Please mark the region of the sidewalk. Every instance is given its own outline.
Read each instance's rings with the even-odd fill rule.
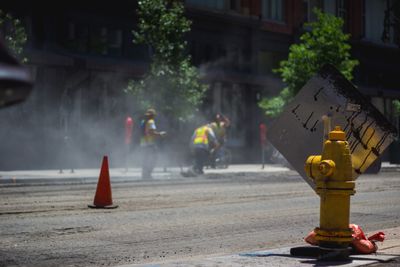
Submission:
[[[5,171],[0,171],[0,184],[25,183],[44,183],[48,182],[57,183],[73,182],[80,183],[94,182],[98,179],[100,171],[100,166],[99,169],[76,169],[72,172],[68,169],[64,169],[61,174],[59,170],[27,170]],[[220,173],[250,173],[255,172],[260,173],[295,172],[295,171],[278,164],[265,164],[264,169],[262,169],[262,164],[235,164],[226,169],[205,169],[205,174]],[[124,168],[110,168],[110,177],[112,181],[117,181],[121,182],[128,181],[137,181],[141,180],[141,169],[137,167],[135,168],[129,168],[127,172]],[[154,170],[153,175],[154,179],[161,180],[179,179],[184,177],[180,176],[181,168],[177,167],[168,167],[166,171],[159,167]],[[400,164],[391,164],[387,162],[382,162],[381,172],[400,172]],[[186,170],[187,166],[182,169]]]
[[[74,182],[81,183],[95,181],[99,178],[100,168],[98,169],[74,169],[72,173],[70,169],[63,170],[61,174],[59,170],[31,170],[9,171],[0,171],[0,184],[19,183],[53,183]],[[269,173],[290,171],[289,169],[280,165],[272,164],[265,165],[264,169],[261,168],[261,164],[239,164],[230,166],[226,169],[206,169],[204,173],[241,173],[262,172]],[[110,168],[110,179],[113,181],[117,181],[121,182],[126,181],[137,181],[141,180],[141,168],[129,168],[127,172],[124,168]],[[164,172],[163,168],[156,168],[153,173],[154,179],[161,180],[178,179],[183,178],[180,174],[182,168],[176,167],[168,167],[166,171]],[[186,170],[187,166],[183,169]]]
[[[58,170],[27,170],[5,171],[0,171],[0,184],[11,183],[25,183],[30,182],[34,183],[57,182],[70,182],[74,181],[79,182],[88,182],[91,180],[98,180],[100,172],[100,166],[99,169],[74,169],[72,173],[70,169]],[[262,170],[261,164],[234,164],[225,169],[205,169],[205,173],[263,173],[261,172],[270,173],[291,171],[290,169],[278,164],[266,164]],[[110,176],[112,181],[134,181],[141,180],[141,169],[137,167],[133,168],[129,168],[127,172],[124,168],[110,168]],[[165,180],[183,178],[180,174],[182,168],[176,167],[168,167],[164,173],[164,169],[159,167],[154,170],[153,175],[155,179]],[[391,164],[383,161],[381,171],[384,172],[400,172],[400,164]],[[187,166],[182,169],[186,170]]]
[[[382,243],[378,243],[379,248],[377,254],[361,255],[351,255],[349,261],[327,261],[321,262],[311,257],[296,257],[290,255],[290,247],[272,249],[268,250],[241,253],[232,255],[210,257],[206,258],[181,261],[172,261],[163,263],[141,264],[122,265],[117,267],[170,267],[175,266],[200,267],[213,267],[218,266],[223,267],[227,266],[260,267],[270,266],[274,267],[278,266],[283,267],[303,267],[326,266],[336,266],[347,267],[366,266],[372,264],[378,264],[372,266],[384,266],[389,261],[397,258],[396,263],[400,255],[400,227],[382,230],[386,235],[386,240]],[[297,244],[297,246],[307,246],[307,243]]]
[[[400,164],[392,164],[388,162],[382,162],[381,169],[381,171],[395,171],[400,172]]]

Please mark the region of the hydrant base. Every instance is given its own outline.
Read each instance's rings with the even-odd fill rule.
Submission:
[[[290,253],[292,256],[301,257],[311,257],[315,258],[320,261],[348,261],[351,253],[352,249],[351,247],[336,249],[338,248],[327,248],[316,246],[305,246],[303,247],[295,247],[290,249]]]
[[[351,243],[353,239],[352,236],[352,229],[350,228],[338,230],[325,230],[318,227],[314,230],[316,233],[316,239],[321,245],[321,247],[328,248],[339,249],[348,247]]]

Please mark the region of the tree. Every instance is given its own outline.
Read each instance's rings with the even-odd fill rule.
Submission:
[[[22,62],[27,62],[26,58],[23,54],[23,48],[27,40],[27,35],[25,29],[22,25],[20,20],[13,17],[11,14],[3,12],[4,11],[0,10],[0,32],[2,29],[5,44],[10,50],[16,58],[17,58]]]
[[[305,84],[324,64],[329,63],[335,66],[347,79],[352,80],[352,72],[354,67],[359,64],[357,60],[350,59],[350,51],[351,47],[348,43],[350,36],[349,34],[344,34],[342,30],[343,26],[343,19],[332,15],[323,13],[317,9],[313,9],[317,16],[317,21],[305,24],[306,27],[310,27],[311,31],[303,33],[300,39],[300,43],[291,45],[289,51],[288,59],[280,62],[280,67],[273,72],[279,73],[286,86],[278,96],[270,98],[264,98],[259,102],[259,106],[264,110],[267,116],[275,117],[281,113],[285,104],[290,101]]]
[[[134,42],[138,44],[146,44],[151,48],[152,54],[150,69],[139,81],[130,80],[126,91],[133,94],[141,110],[151,106],[159,110],[167,116],[183,120],[187,119],[196,112],[197,108],[201,103],[205,93],[208,87],[200,82],[199,74],[196,68],[190,63],[190,56],[187,55],[187,43],[184,39],[186,33],[190,31],[191,22],[184,15],[184,8],[181,1],[151,0],[142,0],[138,2],[138,8],[137,12],[139,17],[138,30],[133,32],[134,36]]]

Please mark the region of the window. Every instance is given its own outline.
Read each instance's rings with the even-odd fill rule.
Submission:
[[[262,0],[262,15],[263,19],[279,21],[283,22],[284,20],[284,0]]]
[[[316,8],[326,13],[328,13],[341,18],[345,21],[344,27],[346,28],[347,6],[347,0],[304,0],[305,20],[305,21],[310,22],[316,21],[318,19],[317,18],[313,11],[315,7]]]
[[[285,54],[280,52],[270,51],[260,50],[258,53],[257,64],[258,62],[258,72],[261,73],[272,73],[272,70],[279,67],[279,65],[280,61],[285,59]]]
[[[108,31],[107,28],[103,27],[92,27],[91,31],[90,32],[90,52],[92,53],[106,55],[107,53],[107,35]]]
[[[186,0],[186,4],[191,5],[189,6],[202,7],[212,9],[224,9],[225,7],[225,0]]]
[[[65,29],[63,40],[64,40],[63,45],[72,51],[80,53],[87,53],[101,55],[122,56],[123,32],[121,29],[116,29],[101,25],[91,25],[88,23],[82,23],[70,21],[65,23],[64,29]]]
[[[75,30],[76,35],[76,39],[75,40],[71,40],[72,42],[72,44],[76,51],[81,52],[87,52],[88,48],[89,31],[88,26],[84,25],[80,24],[82,25],[76,25]]]
[[[87,25],[79,23],[72,22],[68,22],[65,26],[66,34],[65,42],[63,42],[63,45],[67,48],[75,52],[84,53],[88,52],[89,44],[89,29]]]
[[[336,0],[336,16],[339,17],[343,18],[345,21],[347,14],[346,1],[344,0]]]
[[[324,0],[323,3],[323,9],[325,13],[330,13],[328,14],[336,15],[336,2],[331,0]]]
[[[387,0],[386,3],[384,11],[383,25],[383,29],[381,37],[382,42],[387,43],[395,44],[399,46],[400,46],[400,2],[397,0]]]
[[[367,1],[363,0],[362,3],[362,23],[363,23],[361,35],[363,36],[361,37],[365,37],[365,31],[366,15],[366,10],[365,6],[366,6],[365,2]]]
[[[192,62],[196,65],[202,63],[217,61],[223,59],[227,56],[227,52],[225,47],[221,44],[211,43],[196,43],[192,41],[191,43],[190,41],[190,53],[192,56]]]
[[[344,22],[343,26],[343,30],[346,31],[348,29],[347,22],[347,4],[346,0],[336,0],[336,16],[342,18]]]
[[[121,55],[122,49],[122,40],[123,34],[122,30],[118,29],[113,29],[108,32],[108,53],[112,55]]]
[[[230,0],[229,3],[230,3],[229,8],[232,11],[240,12],[240,0]]]
[[[303,2],[304,6],[304,10],[305,12],[304,17],[305,15],[304,21],[309,22],[317,21],[315,20],[317,19],[315,13],[313,12],[314,8],[317,8],[323,10],[323,2],[320,0],[306,0]],[[332,0],[328,0],[331,2],[332,2]]]
[[[365,35],[365,39],[373,42],[382,43],[382,39],[383,40],[388,43],[394,43],[394,34],[393,27],[387,27],[386,30],[384,26],[385,18],[385,11],[387,8],[386,4],[387,4],[386,0],[365,0],[364,26]]]

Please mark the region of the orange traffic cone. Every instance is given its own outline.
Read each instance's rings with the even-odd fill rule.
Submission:
[[[117,205],[113,205],[112,201],[112,197],[110,181],[108,162],[108,157],[104,155],[102,163],[101,170],[97,186],[97,188],[93,204],[89,204],[88,207],[93,208],[103,208],[107,209],[116,208],[119,206]]]

